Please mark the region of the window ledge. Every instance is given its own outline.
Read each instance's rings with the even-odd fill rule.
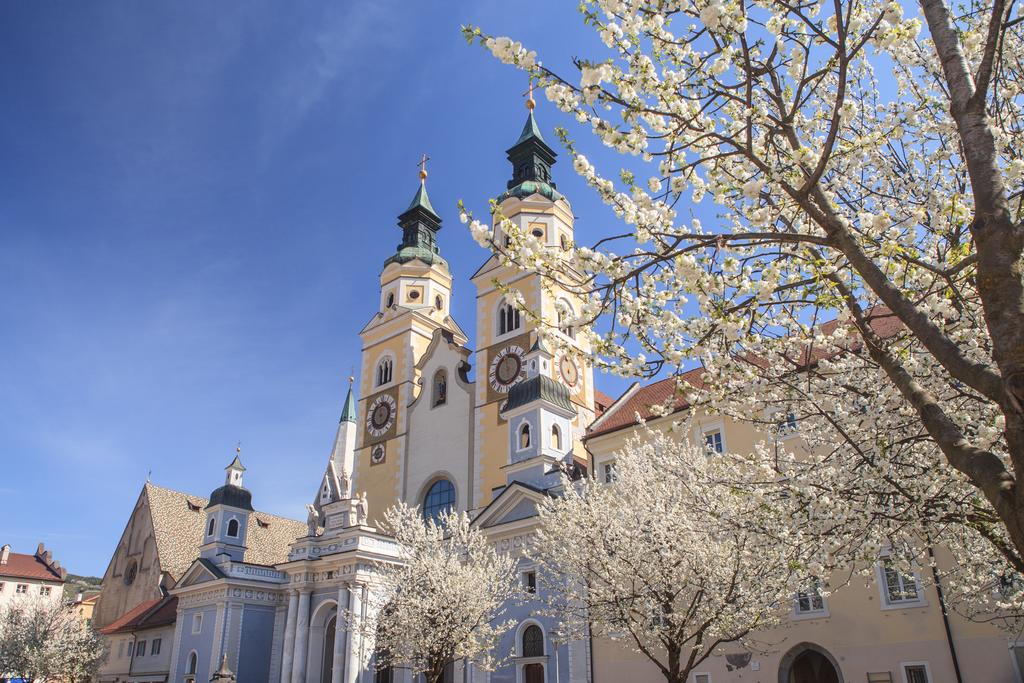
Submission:
[[[805,611],[803,612],[794,610],[790,618],[795,621],[801,621],[830,618],[830,613],[827,608],[822,610],[810,611]]]
[[[927,601],[923,599],[902,601],[894,603],[890,603],[883,599],[879,609],[886,611],[905,609],[910,609],[927,608],[929,605]]]

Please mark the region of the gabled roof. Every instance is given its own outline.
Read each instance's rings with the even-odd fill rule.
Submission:
[[[204,510],[208,503],[207,499],[158,486],[147,482],[144,490],[149,502],[161,570],[169,573],[177,580],[199,555],[199,547],[202,543],[205,518]],[[290,544],[298,537],[305,535],[307,528],[305,523],[257,511],[250,514],[250,522],[247,532],[245,561],[252,563],[270,565],[286,561]]]
[[[653,416],[651,407],[664,405],[671,399],[671,412],[675,413],[690,407],[689,403],[677,389],[677,382],[688,384],[697,390],[704,389],[706,371],[702,368],[695,368],[679,375],[661,380],[635,390],[632,386],[615,404],[595,421],[585,438],[589,439],[637,424],[637,414],[645,421]],[[903,323],[885,306],[874,306],[865,313],[872,330],[883,339],[892,338],[904,328]],[[835,351],[828,351],[807,345],[798,358],[793,359],[794,370],[803,370],[824,359],[836,355]],[[819,325],[817,330],[826,335],[833,333],[840,323],[837,319]],[[748,362],[764,367],[764,360],[756,358],[747,358]],[[863,345],[859,340],[850,345],[849,350],[856,351]]]
[[[176,620],[178,597],[169,596],[141,602],[114,621],[99,630],[103,634],[140,630],[173,624]]]
[[[484,528],[497,525],[506,521],[503,517],[524,501],[530,501],[537,505],[546,498],[552,497],[552,493],[519,481],[513,481],[503,488],[499,494],[473,518],[472,525]]]
[[[19,553],[10,552],[6,564],[0,564],[0,578],[17,578],[46,581],[63,582],[64,580],[59,571],[55,570],[51,564],[44,562],[39,556]]]

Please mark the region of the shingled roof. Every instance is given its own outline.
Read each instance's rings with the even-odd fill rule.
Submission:
[[[147,482],[145,488],[153,521],[157,550],[162,570],[170,573],[177,581],[198,556],[203,536],[207,499],[158,486]],[[290,544],[306,533],[307,527],[305,523],[257,511],[250,514],[253,520],[248,527],[246,541],[248,548],[245,555],[245,561],[253,564],[272,565],[286,561]]]

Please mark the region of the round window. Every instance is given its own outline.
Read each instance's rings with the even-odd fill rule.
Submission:
[[[544,232],[542,229],[538,228],[534,228],[532,231],[532,235],[537,238],[543,238],[544,236]]]
[[[414,290],[409,293],[409,298],[412,300],[417,300],[420,296],[420,292],[416,290]]]

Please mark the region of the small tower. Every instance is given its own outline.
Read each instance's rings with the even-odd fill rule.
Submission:
[[[200,547],[200,556],[218,563],[226,559],[237,562],[243,561],[246,547],[246,538],[250,513],[254,512],[251,502],[251,492],[244,488],[242,484],[243,474],[246,468],[241,464],[238,447],[235,457],[225,469],[225,484],[211,492],[207,507],[203,541]]]
[[[344,403],[332,451],[317,494],[313,502],[314,506],[323,514],[322,506],[351,498],[351,477],[354,467],[354,456],[357,428],[357,413],[353,390],[354,377],[350,377],[348,390]]]

